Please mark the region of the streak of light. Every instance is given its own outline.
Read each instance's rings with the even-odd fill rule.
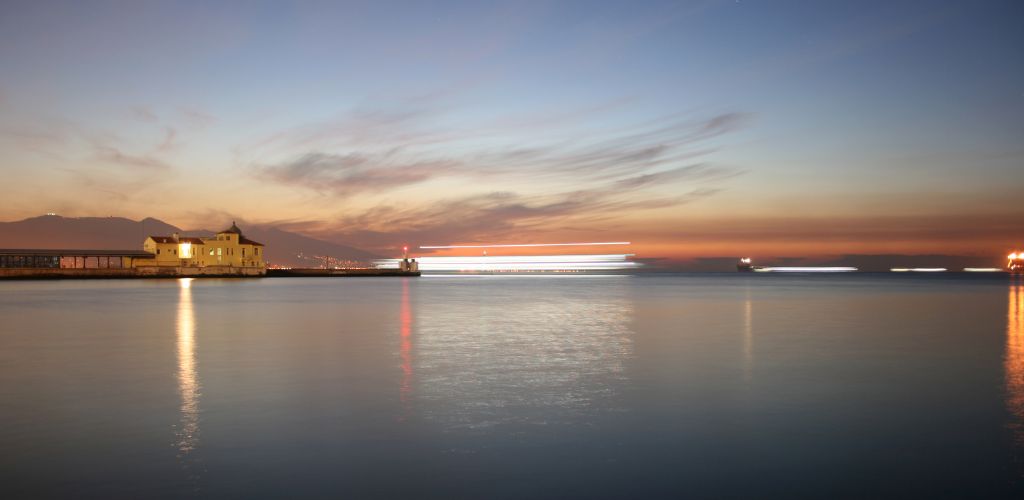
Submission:
[[[1002,272],[1003,270],[1004,269],[996,268],[971,268],[969,267],[962,269],[966,272]]]
[[[852,272],[858,271],[858,268],[854,267],[764,267],[755,269],[756,272],[783,272],[806,273],[812,273],[816,272],[823,273]]]
[[[565,255],[519,256],[467,257],[422,257],[417,259],[420,271],[463,272],[492,271],[506,272],[527,271],[584,271],[633,269],[639,267],[638,263],[628,260],[633,254],[605,254],[603,255]],[[382,259],[374,262],[375,267],[385,269],[398,268],[400,259]]]
[[[199,437],[199,399],[201,386],[197,375],[194,336],[196,331],[191,290],[192,278],[181,278],[179,282],[180,287],[177,317],[177,325],[178,387],[181,400],[180,411],[180,426],[177,433],[176,445],[181,456],[187,455],[197,446]]]
[[[948,270],[945,268],[891,268],[890,271],[893,272],[945,272]]]
[[[483,245],[447,245],[419,246],[420,249],[453,249],[476,248],[508,248],[531,247],[546,247],[569,246],[592,246],[615,245],[630,245],[632,242],[584,242],[580,243],[548,243],[526,244],[505,244]]]

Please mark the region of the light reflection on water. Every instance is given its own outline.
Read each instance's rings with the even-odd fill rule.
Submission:
[[[754,346],[753,329],[753,305],[751,297],[751,291],[748,287],[745,293],[744,310],[743,347],[743,365],[744,381],[750,384],[754,355],[753,350]]]
[[[615,392],[625,378],[625,362],[632,354],[632,330],[633,305],[626,283],[630,277],[608,277],[602,295],[566,293],[560,296],[537,294],[532,298],[516,295],[514,301],[499,289],[491,295],[477,297],[471,302],[433,303],[432,308],[417,316],[415,349],[416,399],[424,417],[447,428],[485,429],[506,424],[545,425],[577,419],[589,414],[621,410]],[[406,360],[404,346],[406,322],[403,314],[403,367]]]
[[[903,497],[1021,498],[1024,439],[1024,285],[1004,277],[772,276],[684,276],[613,277],[426,277],[418,279],[305,279],[0,283],[0,444],[0,497],[178,497],[239,498],[325,496],[352,498],[532,498],[559,496],[637,498],[711,497],[821,497],[836,492],[862,498]]]
[[[1007,330],[1005,365],[1007,396],[1006,400],[1007,408],[1013,419],[1008,426],[1013,430],[1015,439],[1018,444],[1024,444],[1024,284],[1018,281],[1010,283],[1008,295]]]
[[[410,399],[412,395],[413,369],[412,346],[412,330],[413,318],[409,298],[409,281],[406,277],[402,282],[402,288],[400,316],[400,353],[402,373],[402,379],[400,389],[400,398],[404,412],[403,419],[407,418],[410,410]]]
[[[177,337],[178,387],[181,400],[180,407],[180,421],[176,434],[175,445],[178,451],[178,458],[184,460],[198,445],[200,412],[199,401],[201,387],[197,372],[195,349],[195,335],[196,329],[191,286],[193,278],[183,278],[179,281],[179,294],[176,329]]]

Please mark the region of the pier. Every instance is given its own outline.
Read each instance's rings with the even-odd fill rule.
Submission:
[[[293,269],[268,269],[265,277],[376,277],[416,277],[422,274],[418,271],[410,271],[398,269],[362,268],[338,269],[295,268]]]

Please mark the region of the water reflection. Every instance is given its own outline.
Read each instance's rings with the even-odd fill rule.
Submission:
[[[568,422],[585,423],[589,416],[622,408],[618,393],[625,380],[625,365],[633,350],[632,329],[633,305],[626,277],[609,277],[600,295],[576,290],[570,279],[555,282],[549,287],[529,283],[530,296],[515,290],[484,296],[468,294],[455,300],[433,301],[431,310],[416,310],[416,400],[418,414],[450,428],[485,428],[503,424],[543,425]],[[511,288],[522,285],[510,280]]]
[[[195,348],[194,342],[195,324],[191,290],[192,278],[181,278],[179,282],[179,299],[177,315],[177,327],[178,387],[181,400],[180,409],[180,422],[176,437],[175,445],[182,459],[196,448],[199,438],[199,399],[201,386],[196,371]]]
[[[409,299],[409,279],[403,277],[400,316],[400,353],[402,372],[402,379],[400,389],[400,400],[407,415],[412,390],[413,373],[412,358],[412,314]]]
[[[1007,406],[1012,418],[1010,427],[1014,433],[1014,437],[1018,444],[1024,444],[1024,284],[1019,281],[1010,282],[1007,324],[1007,339],[1005,365],[1007,400]]]
[[[747,288],[744,304],[744,327],[743,350],[743,369],[744,381],[748,383],[751,381],[751,376],[753,361],[752,303],[750,289]]]

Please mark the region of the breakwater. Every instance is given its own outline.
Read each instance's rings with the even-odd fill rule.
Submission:
[[[264,269],[221,267],[190,268],[159,266],[148,266],[131,268],[54,268],[50,269],[38,268],[0,268],[0,280],[45,280],[68,279],[167,279],[188,277],[195,278],[223,278],[302,277],[411,277],[420,276],[419,272],[402,271],[391,269],[374,269],[370,268],[350,269]]]
[[[265,272],[267,277],[382,277],[386,276],[409,277],[421,276],[419,271],[405,271],[397,269],[360,268],[342,269],[292,268],[294,269],[269,269]]]

